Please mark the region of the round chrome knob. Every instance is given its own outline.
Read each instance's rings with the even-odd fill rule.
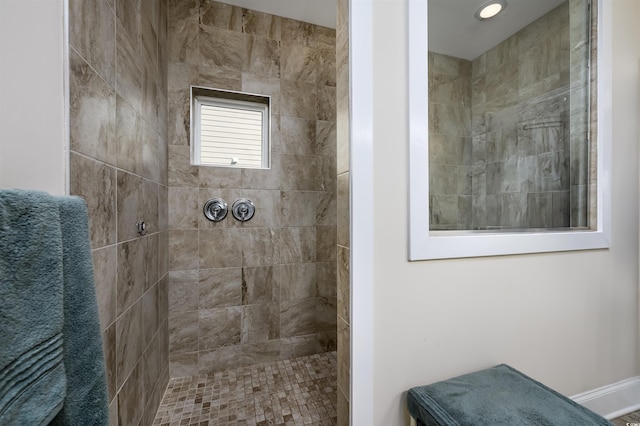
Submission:
[[[250,220],[253,216],[255,212],[255,207],[252,201],[248,199],[244,198],[240,198],[235,201],[232,206],[232,213],[235,218],[240,221],[244,222]]]
[[[218,222],[222,220],[227,216],[228,210],[227,203],[223,200],[219,198],[212,198],[205,203],[203,210],[206,217],[211,221]]]

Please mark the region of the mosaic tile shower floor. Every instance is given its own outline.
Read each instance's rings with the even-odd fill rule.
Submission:
[[[239,425],[312,425],[316,426],[336,425],[337,409],[337,382],[336,351],[240,368],[203,375],[171,379],[153,423],[154,426],[182,426],[189,425],[208,426]]]

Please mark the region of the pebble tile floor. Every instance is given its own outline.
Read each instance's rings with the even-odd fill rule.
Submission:
[[[208,426],[245,425],[298,425],[329,426],[336,425],[337,381],[336,352],[320,354],[216,372],[204,375],[171,379],[153,423],[154,426],[185,426],[189,425]]]

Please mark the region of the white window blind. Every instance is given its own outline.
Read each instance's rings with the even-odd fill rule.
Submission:
[[[195,113],[195,117],[192,116],[192,131],[193,155],[192,159],[194,164],[251,168],[268,168],[268,142],[269,131],[268,104],[250,102],[243,100],[216,98],[209,96],[195,96],[192,105],[192,114]]]

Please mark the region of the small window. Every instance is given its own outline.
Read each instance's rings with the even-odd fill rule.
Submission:
[[[195,165],[266,169],[270,167],[269,155],[270,123],[270,97],[191,86],[191,162]]]

